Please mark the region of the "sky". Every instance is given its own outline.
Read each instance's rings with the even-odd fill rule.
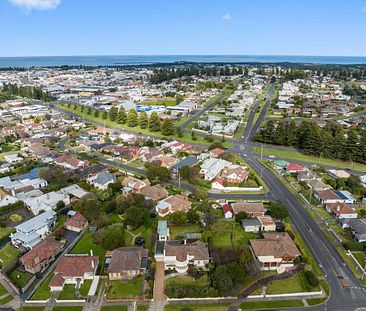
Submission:
[[[305,55],[328,56],[366,56],[366,0],[131,0],[0,0],[0,56],[46,56],[91,55]]]

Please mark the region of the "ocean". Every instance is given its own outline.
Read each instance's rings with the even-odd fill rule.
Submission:
[[[280,63],[284,62],[312,64],[366,64],[366,57],[338,56],[286,56],[264,55],[160,55],[140,56],[142,55],[120,56],[61,56],[17,57],[0,57],[0,68],[9,67],[43,67],[50,66],[73,65],[105,66],[118,65],[128,65],[141,64],[162,63],[185,62],[225,63]]]

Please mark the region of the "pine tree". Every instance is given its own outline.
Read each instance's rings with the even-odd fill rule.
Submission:
[[[173,121],[169,118],[165,118],[162,124],[162,134],[167,136],[175,134],[174,133],[174,126]]]
[[[117,109],[116,107],[112,107],[109,111],[109,118],[111,121],[115,121],[117,116]]]
[[[90,105],[87,110],[87,114],[90,115],[91,115],[91,111],[92,112]]]
[[[148,117],[146,112],[144,111],[142,111],[139,116],[139,125],[141,129],[147,129],[148,127]]]
[[[127,115],[125,110],[122,106],[122,108],[120,108],[117,114],[117,118],[116,119],[119,124],[126,124],[127,120]]]
[[[99,118],[99,111],[97,108],[94,113],[94,116],[97,118]]]
[[[149,123],[149,127],[150,131],[155,132],[159,131],[160,129],[160,119],[157,113],[155,112],[153,112],[150,117]]]
[[[108,118],[108,114],[107,111],[104,110],[102,115],[102,119],[106,120]]]
[[[138,125],[138,115],[136,110],[134,109],[130,109],[127,116],[127,125],[130,127],[134,127]]]

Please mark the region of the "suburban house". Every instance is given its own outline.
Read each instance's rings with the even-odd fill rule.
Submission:
[[[158,241],[165,241],[169,240],[170,234],[167,222],[166,220],[160,220],[162,221],[158,221],[157,231],[158,237]]]
[[[19,200],[16,197],[12,196],[10,192],[1,188],[0,189],[0,207],[2,207],[7,206],[7,205],[16,203]]]
[[[174,269],[179,273],[186,273],[189,267],[194,267],[205,268],[210,261],[209,252],[207,246],[203,242],[199,241],[194,242],[190,244],[183,244],[179,241],[167,241],[162,243],[162,249],[157,249],[155,256],[156,262],[164,262],[165,270],[169,270]]]
[[[321,180],[316,179],[312,179],[312,180],[307,181],[307,185],[310,186],[308,187],[318,192],[319,191],[326,190],[330,190],[332,187],[330,185],[326,184]]]
[[[306,182],[314,180],[321,180],[321,178],[319,174],[313,171],[309,170],[305,170],[303,171],[299,171],[297,177],[297,178],[299,182],[301,181]]]
[[[223,169],[221,173],[221,178],[224,178],[225,181],[230,184],[238,184],[247,181],[249,174],[247,169],[238,165],[230,165],[230,166]]]
[[[64,222],[65,229],[76,232],[80,232],[86,228],[87,228],[88,224],[88,221],[80,212],[70,211],[67,214],[69,218]]]
[[[223,211],[225,219],[230,219],[234,217],[234,213],[232,207],[231,208],[230,204],[227,204],[223,205]]]
[[[144,249],[143,247],[133,247],[121,247],[113,250],[111,259],[108,268],[108,274],[109,280],[122,280],[131,279],[136,276],[145,273],[147,269],[148,259],[148,249]]]
[[[67,154],[64,154],[54,159],[54,162],[59,165],[68,169],[75,170],[84,168],[88,166],[88,163],[89,162],[80,160]]]
[[[302,254],[300,252],[293,241],[287,232],[267,232],[263,234],[264,239],[260,239],[250,240],[250,244],[254,255],[258,261],[261,270],[277,270],[279,269],[283,271],[285,269],[294,266],[294,260]]]
[[[25,271],[34,274],[42,272],[47,268],[52,261],[54,261],[57,254],[61,252],[64,246],[64,243],[55,240],[53,237],[49,236],[42,241],[36,245],[28,252],[20,258],[20,262],[24,267]]]
[[[54,271],[54,275],[49,285],[51,291],[61,291],[66,284],[72,284],[76,286],[74,287],[79,287],[83,284],[85,280],[93,280],[97,270],[99,262],[99,257],[97,256],[81,255],[77,254],[73,255],[67,254],[62,256],[57,265]]]
[[[297,173],[305,171],[305,168],[301,165],[294,163],[289,163],[286,170],[287,173]]]
[[[343,202],[343,200],[332,190],[329,189],[325,190],[315,191],[315,197],[323,204],[336,203]]]
[[[153,186],[148,185],[143,188],[140,193],[144,195],[146,199],[153,201],[155,203],[168,197],[169,195],[168,191],[159,184],[157,184]]]
[[[52,210],[56,208],[58,202],[63,201],[65,205],[69,205],[71,201],[70,202],[70,197],[66,194],[60,191],[56,191],[58,192],[51,192],[35,197],[30,197],[25,199],[24,202],[32,212],[34,215],[38,215],[40,211],[48,211]]]
[[[338,170],[332,169],[334,170],[329,170],[329,175],[334,178],[342,178],[346,179],[350,177],[350,174],[344,170]]]
[[[257,216],[256,218],[242,219],[242,225],[246,233],[247,232],[261,232],[276,231],[276,224],[272,218],[271,216]]]
[[[337,203],[327,203],[325,207],[328,212],[334,215],[338,218],[357,218],[357,213],[355,209],[348,204],[341,202]]]
[[[117,182],[116,181],[116,176],[107,171],[103,171],[103,172],[97,174],[90,177],[86,179],[87,183],[91,184],[92,185],[96,188],[101,190],[105,190],[107,189],[109,184]]]
[[[178,194],[176,194],[158,202],[156,206],[156,211],[159,215],[163,217],[170,214],[179,211],[189,212],[188,211],[193,203],[188,200],[188,198],[182,195]]]
[[[232,163],[222,159],[218,158],[208,158],[202,163],[200,167],[201,167],[200,174],[203,175],[204,179],[210,181],[214,179],[225,167],[229,167]]]
[[[343,190],[338,190],[334,192],[342,199],[344,203],[348,204],[352,204],[356,203],[357,200],[354,197],[349,191]]]
[[[238,201],[236,202],[231,204],[234,214],[235,215],[239,214],[241,212],[245,212],[249,216],[251,217],[264,216],[265,211],[264,207],[263,202],[254,202]]]
[[[150,183],[147,179],[143,180],[141,180],[131,176],[127,176],[122,182],[123,192],[126,195],[132,193],[140,193],[142,189],[148,185],[150,185]]]
[[[340,219],[340,223],[343,229],[344,228],[351,228],[355,241],[360,242],[366,242],[366,219],[364,218],[351,219],[347,218],[349,219]]]
[[[47,211],[26,221],[15,227],[16,232],[11,234],[10,236],[12,244],[16,247],[23,247],[31,249],[36,245],[54,228],[56,221],[56,212],[52,211]]]

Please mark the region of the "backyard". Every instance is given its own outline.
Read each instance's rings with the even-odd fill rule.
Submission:
[[[199,226],[195,224],[190,225],[174,226],[173,225],[169,227],[170,233],[170,239],[172,239],[173,240],[183,236],[184,234],[189,233],[197,233],[201,232],[201,230]]]
[[[16,259],[19,254],[19,250],[14,247],[10,244],[9,244],[0,250],[0,263],[1,267],[5,267],[14,260]]]
[[[13,284],[15,285],[20,289],[25,287],[29,282],[32,279],[33,275],[25,271],[19,270],[20,269],[15,269],[8,275]]]
[[[165,283],[165,294],[170,298],[185,298],[183,297],[195,298],[217,296],[217,292],[213,289],[210,290],[210,287],[207,274],[204,275],[197,279],[190,276],[177,276],[167,279]]]

